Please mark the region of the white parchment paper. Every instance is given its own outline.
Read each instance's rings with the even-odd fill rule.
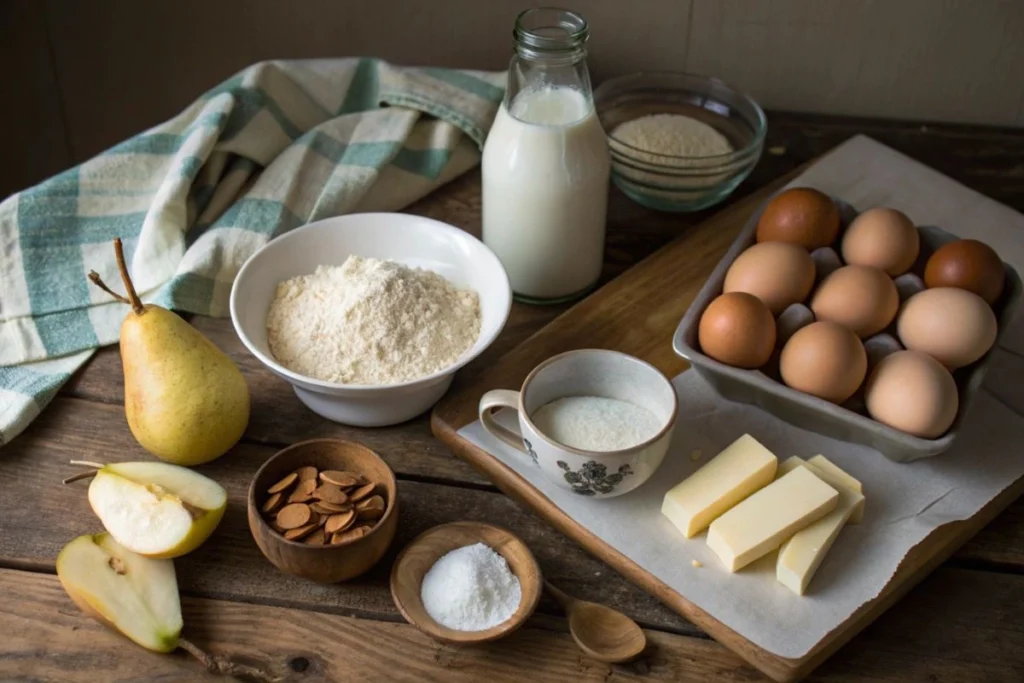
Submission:
[[[576,521],[722,623],[765,650],[786,658],[800,658],[865,602],[880,594],[903,557],[933,530],[947,522],[969,518],[1024,473],[1024,320],[1019,309],[993,358],[984,387],[968,411],[952,449],[936,457],[905,464],[889,461],[881,453],[798,429],[757,408],[723,401],[696,373],[687,372],[673,379],[680,401],[679,420],[671,448],[660,470],[643,487],[616,499],[595,500],[569,493],[548,482],[528,458],[486,435],[477,421],[459,431],[461,435],[485,449],[518,473]],[[862,525],[847,525],[817,573],[807,595],[799,598],[774,580],[775,553],[731,575],[704,543],[704,534],[687,540],[659,513],[663,494],[744,432],[752,434],[780,457],[825,455],[863,482],[868,504]],[[1024,274],[1024,217],[863,136],[847,141],[792,184],[811,185],[847,200],[859,209],[887,204],[904,210],[919,225],[931,224],[965,237],[975,237],[992,245],[1008,263]],[[513,427],[515,416],[503,413],[498,418]],[[690,458],[694,451],[702,453],[699,461]]]

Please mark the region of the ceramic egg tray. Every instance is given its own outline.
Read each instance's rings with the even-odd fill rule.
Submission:
[[[948,449],[956,437],[959,424],[973,397],[981,386],[992,351],[974,363],[953,373],[960,393],[957,419],[945,434],[935,439],[920,438],[885,425],[868,417],[858,396],[841,406],[791,388],[762,371],[737,368],[712,359],[700,351],[698,340],[699,321],[705,309],[722,291],[727,271],[739,255],[756,241],[756,227],[761,214],[769,199],[753,214],[704,285],[680,322],[673,339],[673,348],[725,399],[755,405],[796,426],[837,439],[866,445],[899,462],[907,462],[936,455]],[[998,346],[999,338],[1008,324],[1022,289],[1021,279],[1012,267],[1004,263],[1006,287],[994,307],[1000,332],[993,347]],[[928,257],[940,246],[960,238],[938,227],[920,225],[921,252],[910,272],[920,274]],[[841,236],[858,212],[840,199],[833,197],[839,207],[842,224]],[[895,321],[879,335],[895,337]]]

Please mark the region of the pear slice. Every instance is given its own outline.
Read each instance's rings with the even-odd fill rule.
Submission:
[[[145,648],[160,652],[171,652],[178,646],[183,623],[175,571],[172,561],[147,558],[128,551],[116,542],[110,534],[80,535],[63,548],[56,561],[57,574],[65,590],[78,607],[107,626],[118,631]]]
[[[194,550],[209,537],[221,520],[227,505],[226,491],[213,480],[187,468],[159,462],[127,462],[105,465],[96,472],[87,492],[90,505],[107,530],[119,544],[129,550],[151,558],[174,558]]]

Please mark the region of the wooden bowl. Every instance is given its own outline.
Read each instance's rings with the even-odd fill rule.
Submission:
[[[438,641],[458,645],[484,643],[503,637],[519,628],[534,611],[540,599],[543,583],[539,566],[527,546],[517,537],[503,528],[478,522],[464,521],[441,525],[430,529],[418,536],[403,549],[393,566],[390,579],[391,592],[397,607],[408,622]],[[428,615],[421,599],[421,586],[423,578],[436,561],[448,552],[478,542],[486,544],[505,559],[521,586],[521,601],[515,613],[503,623],[483,631],[459,631],[442,626]]]
[[[323,583],[332,583],[351,579],[364,573],[376,564],[386,552],[395,535],[398,517],[397,483],[393,472],[382,458],[372,450],[358,443],[332,439],[317,439],[297,443],[277,453],[265,462],[255,475],[249,488],[247,505],[250,531],[265,557],[281,571]],[[344,470],[359,473],[377,485],[376,492],[385,498],[388,506],[384,515],[367,535],[338,545],[312,546],[286,539],[271,528],[259,510],[268,496],[267,489],[289,473],[306,464],[322,470]]]

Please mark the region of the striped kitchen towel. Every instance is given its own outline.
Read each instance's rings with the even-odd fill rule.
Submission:
[[[483,141],[503,94],[504,74],[421,68],[398,68],[372,58],[269,62],[253,65],[204,95],[178,116],[0,204],[0,445],[22,431],[97,347],[116,342],[126,309],[86,281],[87,272],[95,269],[107,283],[120,283],[110,241],[121,236],[134,282],[144,300],[181,311],[216,316],[227,315],[230,285],[244,261],[271,238],[305,223],[342,213],[398,210],[478,164]]]

